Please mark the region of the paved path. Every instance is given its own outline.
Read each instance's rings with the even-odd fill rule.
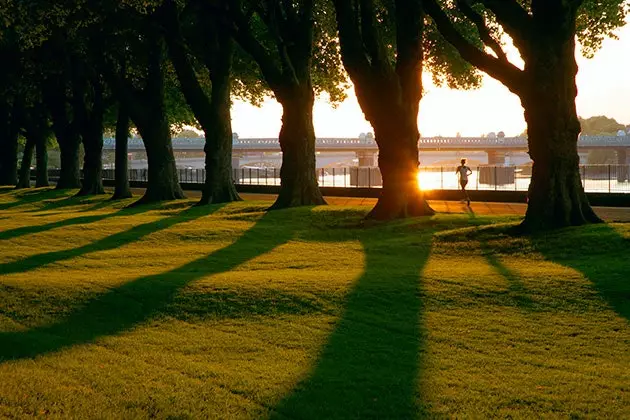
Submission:
[[[515,215],[524,215],[527,207],[525,203],[505,203],[483,202],[471,202],[471,210],[476,214]],[[630,222],[630,208],[622,207],[595,207],[596,213],[606,221]],[[326,201],[331,205],[374,206],[378,199],[372,198],[344,197],[326,197]],[[465,213],[468,211],[465,204],[455,201],[430,200],[429,203],[437,212],[446,213]],[[275,200],[276,195],[270,194],[261,194],[241,193],[240,196],[245,200],[258,200],[271,201]],[[186,195],[191,198],[200,197],[201,193],[198,191],[185,191]],[[134,190],[134,194],[141,195],[145,190]]]

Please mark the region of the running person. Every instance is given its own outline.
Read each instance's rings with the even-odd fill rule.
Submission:
[[[471,169],[466,165],[467,160],[465,158],[461,160],[461,165],[456,168],[456,173],[459,177],[459,182],[466,201],[468,206],[470,206],[470,199],[466,190],[466,188],[468,181],[468,176],[473,173]]]

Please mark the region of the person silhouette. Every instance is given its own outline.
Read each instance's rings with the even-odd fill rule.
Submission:
[[[470,206],[470,199],[468,194],[466,190],[466,187],[468,183],[468,176],[473,173],[471,169],[466,165],[467,159],[463,158],[461,161],[461,165],[456,168],[456,173],[459,177],[459,183],[464,196],[464,199],[461,201],[466,201],[468,206]]]

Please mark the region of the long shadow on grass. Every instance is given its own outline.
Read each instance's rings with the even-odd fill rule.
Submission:
[[[194,281],[206,276],[228,271],[287,242],[294,235],[291,226],[287,227],[283,210],[264,215],[256,224],[233,243],[208,255],[165,273],[142,277],[115,288],[87,303],[58,323],[21,332],[0,333],[0,360],[12,360],[30,358],[64,349],[73,346],[92,342],[100,337],[118,334],[131,329],[165,311],[176,295],[182,288]]]
[[[489,265],[493,267],[499,274],[507,280],[508,284],[508,290],[518,308],[527,312],[532,311],[534,307],[534,303],[520,277],[514,273],[506,266],[496,254],[494,250],[485,239],[481,239],[481,248],[484,256]]]
[[[6,263],[0,265],[0,274],[10,274],[31,271],[50,264],[70,259],[95,252],[114,249],[139,240],[148,235],[171,227],[177,224],[198,218],[208,214],[207,208],[198,207],[187,209],[175,215],[162,218],[158,220],[131,227],[130,229],[110,235],[94,242],[75,248],[38,254],[19,260]],[[120,210],[121,215],[129,215],[141,212],[148,209],[144,208],[134,209]],[[104,219],[119,213],[113,213],[100,218]],[[76,219],[85,219],[80,217]]]
[[[0,241],[11,239],[31,234],[39,233],[58,228],[76,225],[87,224],[103,220],[115,216],[126,216],[140,213],[141,212],[151,210],[151,208],[137,209],[127,209],[125,208],[115,212],[103,214],[76,217],[56,221],[40,225],[31,225],[0,232]]]
[[[420,234],[418,245],[412,245],[393,235],[379,235],[377,231],[361,232],[361,240],[365,253],[365,271],[348,295],[344,313],[329,338],[312,372],[276,408],[276,417],[288,416],[298,418],[328,419],[335,418],[416,418],[424,411],[417,403],[417,386],[421,360],[424,333],[420,322],[422,314],[420,275],[430,253],[431,233]]]
[[[0,211],[8,210],[20,206],[34,203],[39,201],[46,200],[60,199],[60,198],[68,196],[70,192],[66,190],[58,190],[51,188],[45,188],[41,189],[37,189],[14,192],[15,201],[0,203]]]
[[[546,259],[581,272],[595,287],[599,293],[618,314],[630,322],[630,240],[624,237],[611,226],[606,224],[596,225],[565,229],[542,236],[533,236],[531,240],[537,251],[543,254]]]

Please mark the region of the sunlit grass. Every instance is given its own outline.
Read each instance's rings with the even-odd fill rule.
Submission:
[[[618,224],[569,229],[541,237],[511,237],[506,230],[516,218],[449,215],[372,225],[361,222],[369,207],[319,207],[265,213],[266,201],[191,208],[193,200],[129,210],[122,208],[131,202],[110,203],[103,197],[84,200],[42,191],[22,195],[0,189],[0,417],[147,418],[281,418],[540,417],[625,417],[630,409],[630,224]]]

